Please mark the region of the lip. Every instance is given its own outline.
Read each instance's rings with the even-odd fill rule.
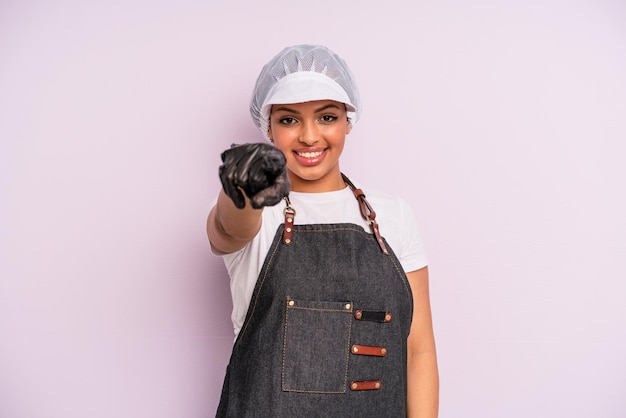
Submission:
[[[294,157],[299,164],[306,166],[314,166],[321,163],[327,155],[327,148],[318,147],[316,148],[306,148],[294,150],[293,153]]]

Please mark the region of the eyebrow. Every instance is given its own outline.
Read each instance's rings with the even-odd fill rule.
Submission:
[[[314,110],[314,113],[318,113],[330,108],[340,109],[340,107],[333,103],[331,103]],[[286,106],[281,106],[272,110],[277,111],[284,111],[296,114],[300,114],[300,112]]]

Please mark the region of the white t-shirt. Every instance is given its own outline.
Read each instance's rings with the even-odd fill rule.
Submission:
[[[230,276],[230,285],[233,305],[232,320],[236,336],[243,324],[258,276],[278,228],[284,221],[285,202],[281,201],[277,206],[263,208],[262,225],[260,231],[247,246],[237,252],[222,256]],[[403,199],[373,190],[364,189],[367,200],[375,212],[381,233],[398,258],[405,272],[417,270],[427,265],[427,260],[421,236],[413,211]],[[358,203],[351,189],[347,187],[343,190],[321,193],[310,193],[290,192],[291,205],[296,211],[294,224],[312,224],[351,223],[362,226],[366,232],[371,233],[370,227],[362,217]]]

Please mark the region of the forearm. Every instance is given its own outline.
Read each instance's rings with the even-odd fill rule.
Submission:
[[[438,416],[439,394],[439,380],[436,355],[435,350],[413,354],[409,353],[407,361],[407,418],[435,418]]]
[[[407,274],[410,283],[414,301],[413,318],[407,344],[407,417],[414,418],[434,418],[438,417],[439,391],[439,382],[436,352],[429,293],[428,267]]]
[[[221,190],[217,202],[210,212],[207,221],[207,232],[209,240],[214,249],[223,253],[231,253],[237,251],[245,246],[257,233],[261,226],[261,221],[262,209],[253,209],[249,201],[246,197],[246,206],[242,209],[238,209],[227,195]]]

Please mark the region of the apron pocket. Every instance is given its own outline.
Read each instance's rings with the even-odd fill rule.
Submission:
[[[293,300],[288,297],[286,303],[286,311],[284,327],[284,340],[282,370],[282,391],[322,393],[346,393],[348,359],[350,350],[350,334],[352,314],[352,302],[330,302]]]

